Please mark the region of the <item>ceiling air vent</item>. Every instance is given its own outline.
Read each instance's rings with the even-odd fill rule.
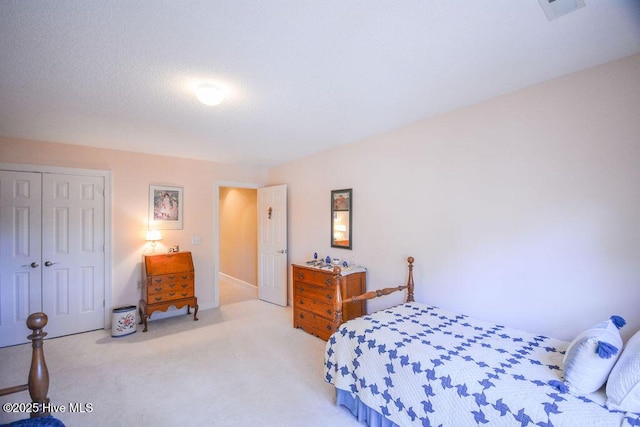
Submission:
[[[584,0],[538,0],[547,17],[549,21],[551,21],[561,16],[574,11],[585,6]]]

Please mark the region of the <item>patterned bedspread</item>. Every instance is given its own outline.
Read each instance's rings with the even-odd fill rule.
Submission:
[[[327,343],[325,358],[325,379],[337,388],[349,392],[363,403],[398,425],[449,426],[499,425],[510,426],[640,426],[640,415],[606,410],[602,392],[586,396],[575,396],[564,391],[561,385],[563,354],[569,343],[477,320],[445,310],[416,303],[408,303],[345,322]]]

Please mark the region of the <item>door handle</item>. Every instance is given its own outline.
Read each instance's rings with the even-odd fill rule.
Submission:
[[[35,261],[30,264],[26,265],[22,265],[22,267],[27,267],[36,268],[40,265]]]
[[[286,254],[287,252],[287,250],[286,249],[282,249],[282,250],[276,252],[282,254]]]
[[[59,264],[59,262],[56,262],[46,261],[44,265],[47,267],[49,267],[55,264]]]

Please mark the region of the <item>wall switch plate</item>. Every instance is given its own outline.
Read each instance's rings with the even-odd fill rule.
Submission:
[[[199,245],[201,242],[201,240],[199,236],[193,236],[192,239],[192,244],[195,245]]]

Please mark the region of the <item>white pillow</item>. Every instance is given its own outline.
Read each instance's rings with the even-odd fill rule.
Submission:
[[[603,386],[618,358],[623,344],[618,328],[625,324],[624,320],[618,316],[612,316],[610,319],[580,333],[570,344],[566,351],[563,362],[564,368],[564,380],[570,392],[574,394],[585,395],[596,391]]]
[[[619,410],[630,412],[640,413],[640,330],[630,338],[625,347],[616,364],[610,373],[606,388],[607,399],[606,404],[607,408],[611,410]]]

